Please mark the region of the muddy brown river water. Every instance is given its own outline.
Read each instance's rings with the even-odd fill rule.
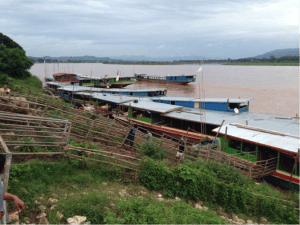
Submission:
[[[255,98],[250,103],[250,111],[255,112],[277,114],[293,116],[299,113],[299,67],[293,66],[241,66],[219,65],[203,65],[203,72],[195,72],[199,69],[200,65],[127,65],[91,63],[63,64],[36,64],[31,68],[30,72],[43,80],[46,76],[51,78],[53,73],[62,72],[71,72],[79,74],[103,77],[107,75],[114,78],[119,69],[121,76],[133,76],[134,73],[145,73],[151,75],[157,75],[161,76],[186,74],[185,75],[197,74],[197,78],[196,82],[185,85],[163,85],[138,82],[125,88],[141,89],[144,88],[168,88],[167,96],[186,96],[199,98],[199,93],[201,98],[205,97],[236,98]]]

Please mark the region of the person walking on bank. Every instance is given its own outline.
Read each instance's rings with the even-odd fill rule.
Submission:
[[[18,197],[7,192],[4,192],[4,187],[2,186],[2,182],[0,182],[0,219],[2,218],[5,213],[4,204],[4,200],[13,200],[14,202],[14,204],[18,212],[19,212],[23,211],[25,207],[24,206],[24,202],[18,198]],[[0,174],[4,174],[5,170],[5,163],[6,159],[4,155],[2,154],[0,154]]]
[[[130,131],[124,144],[129,142],[129,143],[131,147],[131,151],[133,151],[133,147],[134,143],[135,135],[136,130],[134,126],[133,122],[130,122]]]
[[[176,161],[181,160],[185,157],[183,155],[185,148],[185,139],[182,135],[180,142],[179,143],[179,148],[176,155]]]
[[[3,87],[4,88],[0,88],[0,95],[5,96],[5,95],[9,95],[10,93],[10,89],[8,87],[8,83],[5,83]]]
[[[148,131],[147,129],[147,135],[145,135],[145,139],[148,141],[145,143],[149,144],[152,143],[152,134],[149,129]]]

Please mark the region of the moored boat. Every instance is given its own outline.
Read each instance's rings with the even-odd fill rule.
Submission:
[[[91,87],[110,88],[122,88],[135,83],[135,81],[134,77],[115,77],[117,78],[109,77],[102,78],[94,77],[84,77],[80,78],[79,83],[80,86]]]
[[[154,83],[158,83],[167,84],[167,83],[174,84],[184,85],[195,81],[196,79],[196,75],[173,75],[164,77],[158,76],[152,76],[145,74],[135,74],[135,77],[137,81],[150,82]]]

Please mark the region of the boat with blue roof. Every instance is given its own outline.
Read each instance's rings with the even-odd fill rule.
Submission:
[[[196,75],[169,75],[165,77],[160,76],[156,76],[144,74],[136,74],[135,72],[135,79],[138,81],[155,83],[168,84],[174,84],[185,85],[191,82],[195,82],[196,78]]]

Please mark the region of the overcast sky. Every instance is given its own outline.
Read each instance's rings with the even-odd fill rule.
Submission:
[[[153,57],[176,56],[204,56],[208,58],[237,58],[254,56],[277,49],[292,48],[299,48],[299,0],[147,0],[54,0],[0,0],[0,32],[10,37],[21,45],[26,51],[27,55],[34,56],[76,56],[89,55],[100,56],[143,55]]]

